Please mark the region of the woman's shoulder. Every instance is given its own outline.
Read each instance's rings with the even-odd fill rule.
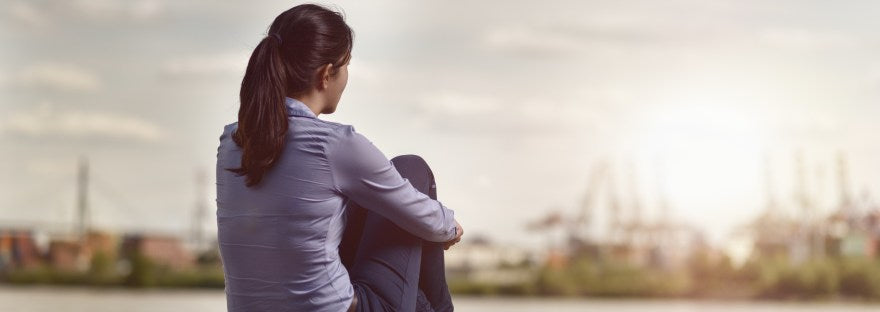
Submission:
[[[238,122],[237,121],[226,125],[224,125],[223,130],[219,138],[221,142],[230,137],[237,127],[238,126]]]
[[[360,132],[356,130],[355,126],[349,124],[333,123],[334,127],[330,138],[328,142],[330,146],[327,150],[344,150],[347,152],[341,154],[359,155],[363,156],[363,152],[367,151],[371,149],[375,149],[373,142]]]
[[[338,122],[330,121],[316,118],[312,119],[317,123],[322,125],[335,131],[345,130],[347,128],[352,127],[351,125]]]
[[[301,127],[297,127],[297,125],[302,126],[301,121],[291,122],[289,131],[303,130],[311,136],[318,134],[324,134],[320,136],[332,137],[329,141],[343,143],[352,143],[352,141],[362,141],[371,142],[357,131],[353,125],[337,122],[318,119],[310,119],[314,121],[312,128],[313,129],[304,129]],[[222,142],[230,140],[232,135],[236,130],[238,126],[237,121],[225,125],[219,139]],[[323,129],[315,129],[314,126]],[[290,137],[297,137],[295,135]]]
[[[315,118],[311,118],[310,121],[314,121],[314,124],[319,127],[324,128],[329,135],[334,137],[337,139],[348,139],[357,134],[354,125],[348,124]],[[291,123],[291,129],[296,128],[294,124],[297,120]]]

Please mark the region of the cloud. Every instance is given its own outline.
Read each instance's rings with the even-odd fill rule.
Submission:
[[[424,113],[441,115],[458,116],[465,116],[463,115],[475,116],[490,115],[501,108],[501,104],[499,99],[495,97],[474,95],[468,95],[452,92],[442,92],[432,95],[423,97],[419,103],[421,109]]]
[[[69,12],[76,13],[84,17],[100,20],[147,20],[157,17],[166,10],[166,5],[163,1],[153,0],[122,1],[110,0],[77,0],[66,3],[70,8]]]
[[[367,59],[357,59],[350,62],[349,67],[349,79],[352,81],[363,82],[372,85],[381,84],[387,81],[393,76],[391,70],[388,69],[394,65],[390,64],[386,64],[376,63]]]
[[[162,16],[168,10],[167,5],[164,1],[156,0],[138,0],[128,1],[106,0],[73,0],[69,1],[51,1],[31,2],[17,1],[1,7],[3,11],[14,21],[28,27],[38,27],[55,26],[65,24],[72,20],[84,20],[90,22],[138,22],[154,20]]]
[[[98,90],[101,86],[101,82],[97,75],[86,69],[75,65],[58,63],[41,63],[24,68],[17,74],[17,81],[10,81],[7,83],[18,83],[25,86],[36,87],[44,87],[67,91],[85,92]]]
[[[153,18],[160,15],[165,9],[165,3],[160,1],[150,0],[142,0],[133,2],[129,8],[129,13],[134,17],[140,19],[148,19]]]
[[[48,103],[44,103],[33,109],[14,112],[0,122],[0,134],[7,135],[21,135],[35,137],[86,138],[132,139],[140,141],[156,141],[164,138],[164,133],[160,127],[150,122],[138,118],[106,112],[68,111],[57,110]]]
[[[774,47],[792,49],[804,49],[808,50],[815,49],[838,48],[850,48],[856,46],[859,40],[850,35],[836,32],[820,31],[813,31],[805,29],[787,28],[777,28],[773,29],[766,29],[759,31],[757,35],[759,41]]]
[[[490,188],[494,186],[495,182],[489,175],[485,173],[481,173],[476,176],[475,183],[478,187],[483,188]]]
[[[8,13],[13,19],[31,27],[43,27],[49,25],[50,19],[42,10],[40,10],[28,3],[19,1],[11,4],[8,8]]]
[[[532,27],[521,27],[508,27],[490,30],[486,34],[484,40],[489,47],[512,52],[519,54],[534,56],[544,56],[564,54],[568,54],[579,51],[585,48],[586,44],[582,38],[578,38],[565,34],[540,30]]]
[[[193,56],[169,60],[161,67],[161,73],[165,75],[172,76],[213,75],[216,74],[243,74],[247,66],[249,54],[243,53],[223,53],[221,54]]]
[[[674,42],[678,44],[693,40],[692,34],[686,33],[682,34],[678,37],[668,35],[656,30],[657,25],[652,26],[646,22],[635,21],[630,19],[605,17],[599,16],[587,21],[582,21],[577,23],[533,24],[523,23],[490,28],[484,33],[483,40],[484,45],[490,48],[527,56],[538,57],[551,57],[575,55],[588,51],[616,51],[617,47],[631,45]]]
[[[58,176],[71,175],[75,173],[75,165],[64,159],[40,157],[27,159],[24,164],[24,167],[26,171],[35,175],[46,176],[51,175]]]
[[[451,91],[443,91],[420,97],[417,114],[412,122],[424,127],[432,127],[440,130],[474,134],[473,133],[505,136],[516,135],[538,135],[565,132],[574,129],[593,131],[604,125],[596,106],[580,102],[581,98],[558,99],[548,96],[540,97],[528,96],[520,97],[509,95],[488,95]]]

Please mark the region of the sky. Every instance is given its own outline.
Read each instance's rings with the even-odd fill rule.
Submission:
[[[820,213],[834,210],[840,198],[838,159],[846,159],[848,193],[869,206],[880,193],[880,122],[880,75],[879,4],[873,1],[617,1],[356,1],[318,2],[342,11],[356,34],[349,83],[336,112],[319,118],[353,125],[387,155],[418,154],[428,161],[437,179],[439,200],[454,211],[467,233],[508,245],[537,246],[547,241],[543,234],[526,230],[526,225],[553,211],[575,216],[587,191],[599,193],[594,215],[600,220],[612,191],[627,207],[639,202],[645,221],[658,220],[661,198],[669,204],[669,218],[700,228],[710,241],[720,243],[764,210],[769,193],[780,205],[779,210],[796,218],[804,216],[795,202],[799,157],[805,186]],[[187,233],[197,203],[208,204],[207,232],[214,231],[214,170],[218,140],[224,125],[236,121],[239,85],[249,56],[276,15],[300,2],[284,1],[187,1],[137,0],[1,1],[0,6],[0,205],[0,225],[31,224],[57,230],[70,229],[74,221],[76,166],[82,156],[90,162],[90,222],[99,228]],[[590,175],[604,165],[610,177],[591,187]],[[207,187],[196,187],[198,172],[206,172]]]

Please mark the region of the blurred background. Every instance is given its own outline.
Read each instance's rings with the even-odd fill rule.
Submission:
[[[871,1],[625,1],[341,1],[325,4],[342,11],[356,34],[349,82],[336,113],[319,118],[353,125],[389,157],[418,153],[434,168],[440,201],[453,210],[467,232],[465,240],[447,253],[447,272],[461,310],[526,311],[540,307],[575,310],[605,307],[681,311],[694,308],[845,311],[876,308],[863,302],[880,300],[880,161],[880,87],[879,3]],[[25,1],[1,0],[0,11],[0,298],[27,311],[79,302],[84,311],[99,311],[105,300],[175,312],[183,307],[220,311],[224,306],[222,268],[217,257],[214,170],[218,141],[224,125],[236,121],[239,85],[249,56],[276,15],[300,2],[122,0]],[[782,305],[752,299],[797,299],[824,304]],[[94,295],[93,286],[124,289],[110,297]],[[736,299],[744,305],[711,305],[717,299]],[[497,296],[523,297],[519,301],[497,300]],[[140,288],[160,288],[167,292],[139,292]],[[646,296],[677,301],[642,301]],[[85,286],[56,289],[57,284]]]

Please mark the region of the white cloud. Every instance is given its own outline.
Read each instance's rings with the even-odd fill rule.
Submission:
[[[385,64],[378,64],[366,59],[354,59],[349,65],[349,80],[354,81],[361,82],[373,85],[383,83],[392,76],[388,68],[393,65]]]
[[[495,182],[489,175],[485,173],[481,173],[476,176],[476,179],[475,183],[478,187],[483,188],[490,188],[494,186]]]
[[[156,0],[119,1],[113,0],[76,0],[68,3],[72,11],[88,18],[103,20],[125,20],[129,19],[140,20],[147,20],[158,16],[166,10],[166,3]]]
[[[777,28],[775,29],[767,29],[763,30],[758,33],[758,39],[764,43],[775,47],[795,49],[813,49],[836,48],[850,48],[856,46],[859,40],[847,34],[834,32],[822,31],[812,31],[804,29],[788,28]]]
[[[526,22],[496,26],[490,28],[484,33],[483,43],[490,48],[532,56],[546,56],[577,55],[584,52],[592,52],[617,53],[621,47],[633,45],[667,43],[681,44],[693,40],[690,34],[685,33],[673,35],[659,31],[658,28],[671,26],[667,25],[654,25],[649,22],[640,20],[635,16],[593,14],[575,22],[530,23]]]
[[[501,108],[501,104],[498,99],[494,97],[474,95],[468,95],[451,92],[443,92],[425,97],[420,102],[420,107],[425,112],[430,114],[459,116],[466,115],[484,115],[493,113]]]
[[[485,95],[469,93],[451,92],[441,92],[423,96],[419,103],[419,107],[423,113],[441,118],[454,117],[460,117],[494,119],[496,123],[503,120],[524,126],[575,124],[587,122],[597,122],[597,115],[601,113],[601,106],[592,102],[606,100],[599,95],[585,95],[577,94],[558,98],[550,96],[515,96]]]
[[[875,61],[867,67],[864,77],[864,88],[871,90],[876,90],[876,88],[880,82],[880,62]],[[2,83],[2,74],[0,74],[0,83]]]
[[[192,56],[184,58],[174,59],[166,62],[162,68],[162,73],[174,76],[222,74],[229,73],[243,74],[247,66],[249,54],[241,53],[223,53],[223,54]]]
[[[42,87],[46,87],[58,89],[66,91],[94,91],[100,88],[101,84],[100,80],[97,75],[84,68],[70,64],[52,63],[42,63],[27,67],[20,71],[18,75],[18,82],[26,86]]]
[[[38,158],[27,159],[24,164],[25,169],[32,174],[44,176],[49,175],[59,176],[60,175],[71,175],[75,173],[75,165],[64,159],[37,157]]]
[[[11,17],[23,23],[28,26],[35,27],[42,27],[48,25],[50,20],[45,13],[28,3],[19,1],[12,3],[8,9]]]
[[[112,138],[133,139],[143,141],[155,141],[164,137],[164,133],[161,128],[150,122],[134,117],[105,112],[67,111],[59,111],[46,102],[33,109],[15,112],[0,122],[0,134],[24,135],[41,137]]]
[[[131,4],[129,11],[133,17],[141,19],[149,19],[157,16],[165,10],[165,3],[160,1],[150,0],[143,0],[139,1],[136,1]]]
[[[583,50],[586,46],[585,42],[581,39],[559,32],[542,31],[533,27],[515,26],[507,27],[492,29],[486,33],[484,40],[489,47],[505,50],[509,50],[531,55],[538,55],[570,53]]]
[[[446,131],[453,131],[475,135],[499,136],[508,137],[515,134],[527,137],[544,135],[548,133],[576,135],[574,129],[579,133],[596,131],[607,126],[602,114],[593,106],[588,103],[578,103],[576,99],[556,99],[551,96],[523,96],[471,93],[450,91],[434,93],[419,98],[418,105],[419,111],[411,120],[416,126]]]
[[[129,1],[107,0],[73,0],[69,1],[62,1],[34,2],[18,1],[0,6],[5,15],[23,25],[29,27],[42,27],[68,24],[68,19],[85,20],[92,22],[138,22],[154,20],[160,17],[168,11],[167,3],[161,0],[133,0]]]

